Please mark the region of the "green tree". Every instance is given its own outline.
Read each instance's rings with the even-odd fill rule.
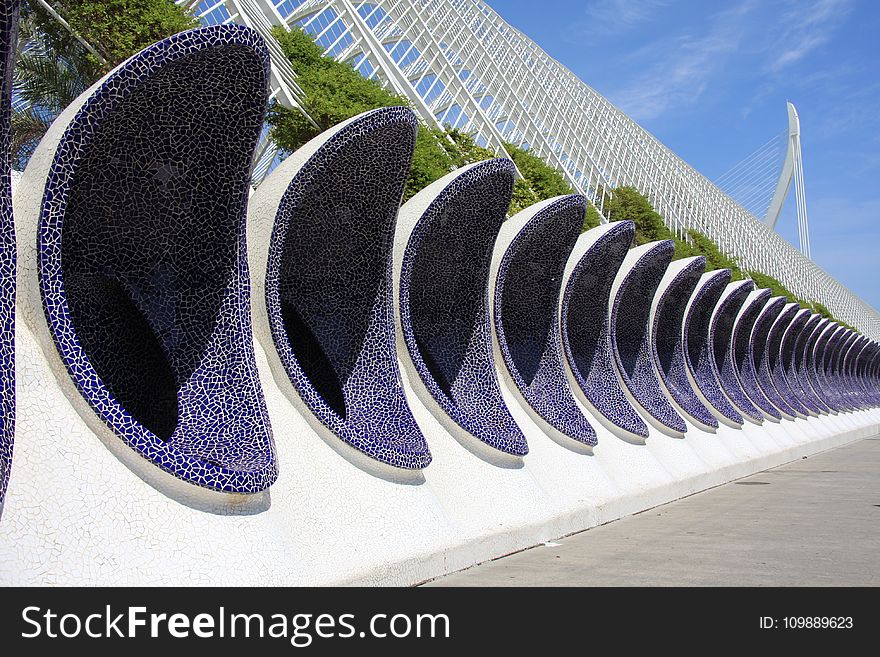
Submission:
[[[731,270],[732,276],[732,280],[740,280],[744,278],[744,274],[739,267],[736,259],[721,251],[717,244],[704,234],[691,228],[687,233],[691,243],[689,245],[696,255],[702,255],[706,257],[706,271],[726,268]]]
[[[666,227],[661,216],[653,208],[647,198],[632,187],[622,186],[614,189],[612,198],[606,201],[604,209],[610,221],[632,220],[636,226],[634,245],[638,246],[652,241],[670,239],[674,238],[673,233]]]
[[[372,109],[395,106],[410,106],[408,99],[386,90],[377,81],[364,78],[348,64],[324,56],[322,50],[310,35],[299,29],[286,30],[277,26],[273,33],[297,74],[297,81],[304,93],[303,106],[317,125],[313,125],[299,111],[286,108],[277,103],[270,107],[268,119],[272,139],[285,151],[292,152],[320,133],[353,116]],[[461,133],[450,135],[439,129],[421,124],[417,136],[413,161],[405,189],[404,200],[408,199],[424,187],[461,165],[463,158],[461,145],[470,147],[470,155],[475,158],[479,152],[468,135]]]
[[[103,75],[124,59],[156,41],[175,33],[196,26],[196,20],[181,8],[166,0],[71,0],[54,2],[53,7],[66,20],[73,31],[96,49],[102,58],[96,57],[67,29],[34,0],[22,3],[14,78],[15,95],[22,102],[20,107],[14,110],[11,119],[11,153],[13,168],[24,169],[34,149],[54,119],[74,100]]]
[[[85,56],[105,72],[146,47],[169,36],[198,26],[197,20],[183,8],[168,0],[53,0],[52,6],[66,21],[72,30],[92,46],[100,55],[104,62],[89,53]],[[29,1],[53,50],[59,48],[69,49],[70,42],[76,39],[68,30],[57,22],[34,0]]]
[[[572,194],[573,190],[562,175],[557,170],[550,166],[539,157],[510,143],[505,143],[504,147],[528,185],[539,201],[562,195]]]
[[[593,204],[589,202],[585,217],[584,223],[582,231],[585,231],[598,226],[601,224],[601,216],[599,212]]]

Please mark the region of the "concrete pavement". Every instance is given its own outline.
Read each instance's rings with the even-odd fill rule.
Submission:
[[[433,580],[426,585],[430,586],[880,586],[880,437],[873,437],[757,474],[620,520]]]

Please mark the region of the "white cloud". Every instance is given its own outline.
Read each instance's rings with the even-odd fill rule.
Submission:
[[[594,0],[585,5],[585,12],[587,20],[600,24],[603,30],[622,31],[650,19],[656,10],[669,4],[668,0]]]
[[[814,0],[810,2],[796,0],[788,3],[788,9],[782,17],[781,23],[783,27],[780,37],[771,46],[770,51],[777,53],[768,67],[769,71],[776,72],[804,58],[807,54],[829,41],[831,34],[847,16],[853,6],[851,0]]]
[[[746,1],[717,14],[711,19],[709,28],[703,36],[683,36],[672,39],[661,39],[638,51],[638,57],[651,63],[625,87],[609,94],[612,101],[637,121],[654,118],[674,108],[692,105],[703,95],[711,79],[733,53],[738,50],[745,36],[744,18],[749,12],[754,4],[753,0]]]

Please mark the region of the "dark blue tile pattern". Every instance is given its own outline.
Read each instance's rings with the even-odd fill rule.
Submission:
[[[846,371],[845,367],[847,356],[852,346],[858,335],[847,328],[844,333],[835,363],[833,382],[839,405],[844,410],[852,410],[846,392]]]
[[[863,345],[863,337],[853,331],[852,336],[842,363],[841,376],[841,392],[845,404],[851,411],[859,408],[860,404],[854,389],[854,365]]]
[[[765,418],[745,393],[738,377],[734,360],[733,336],[736,317],[747,297],[754,288],[754,283],[749,279],[729,284],[715,308],[711,321],[710,327],[713,355],[717,369],[719,383],[724,393],[742,415],[760,423]]]
[[[864,389],[860,377],[860,368],[861,360],[869,341],[866,337],[860,335],[854,343],[847,358],[847,377],[846,394],[852,408],[857,409],[861,409],[866,408],[865,403]]]
[[[845,331],[843,326],[835,325],[826,343],[821,358],[818,378],[820,386],[824,393],[824,398],[830,407],[836,411],[842,411],[834,383],[834,371],[837,354],[840,348]]]
[[[692,259],[678,271],[666,285],[662,282],[654,298],[655,309],[651,330],[651,340],[652,354],[659,378],[668,393],[687,417],[699,425],[717,428],[719,421],[697,396],[692,387],[687,374],[682,336],[684,315],[688,301],[705,268],[705,257],[700,256]],[[673,261],[670,270],[677,265]]]
[[[392,248],[397,214],[419,127],[414,113],[407,108],[395,107],[366,112],[337,131],[294,174],[279,202],[269,247],[265,293],[269,324],[275,348],[293,386],[314,415],[342,440],[376,460],[400,468],[423,468],[431,462],[429,448],[407,404],[397,363],[393,309]],[[289,175],[278,169],[274,175]]]
[[[586,197],[571,194],[554,201],[536,213],[515,236],[502,257],[496,279],[494,305],[495,328],[504,362],[516,386],[533,409],[552,426],[569,437],[591,446],[597,443],[596,433],[577,405],[566,379],[561,345],[558,305],[564,267],[581,230],[587,206]]]
[[[762,391],[757,379],[757,374],[754,364],[754,346],[752,342],[752,332],[759,315],[773,293],[767,289],[760,289],[749,294],[740,311],[735,322],[732,341],[733,347],[733,357],[736,373],[743,389],[753,403],[767,416],[778,420],[782,417],[780,413],[767,398]]]
[[[715,359],[713,347],[714,337],[712,333],[713,326],[712,319],[713,312],[722,294],[730,282],[731,274],[730,269],[722,269],[705,273],[693,293],[683,326],[686,362],[689,370],[701,393],[717,412],[734,424],[741,425],[745,420],[728,399],[721,388],[718,365]]]
[[[829,412],[836,413],[835,409],[830,404],[823,385],[824,373],[824,356],[828,341],[838,326],[834,323],[824,318],[814,331],[815,338],[811,340],[812,348],[808,342],[807,349],[807,355],[805,368],[806,372],[806,379],[809,383],[815,395]]]
[[[100,419],[131,448],[161,468],[195,485],[223,491],[251,493],[266,489],[278,477],[274,446],[256,368],[251,329],[245,225],[251,162],[265,115],[270,64],[265,43],[255,31],[237,25],[201,28],[177,34],[138,53],[97,86],[72,119],[55,151],[47,178],[38,228],[38,269],[41,295],[50,332],[71,378]]]
[[[12,76],[17,39],[19,0],[9,0],[0,5],[0,508],[3,504],[11,470],[15,422],[15,343],[16,249],[11,194],[10,161],[10,132]]]
[[[815,332],[822,319],[821,315],[810,313],[796,337],[796,341],[793,347],[791,364],[786,370],[787,379],[795,394],[799,394],[803,404],[814,413],[826,413],[830,410],[821,401],[815,393],[807,378],[805,369],[808,357],[808,353],[813,347],[818,336]]]
[[[427,389],[448,416],[468,432],[491,447],[516,456],[524,456],[528,451],[527,440],[507,409],[500,390],[494,363],[488,300],[488,279],[494,243],[511,199],[515,169],[510,159],[491,159],[463,169],[432,199],[412,230],[403,255],[400,283],[400,321],[405,342],[414,366]]]
[[[796,313],[788,326],[784,331],[780,345],[779,357],[781,361],[778,363],[779,373],[774,372],[775,377],[782,377],[787,388],[800,405],[806,409],[810,416],[818,413],[803,390],[797,372],[796,359],[796,350],[805,330],[810,323],[814,315],[809,309],[797,309]]]
[[[785,306],[773,324],[768,335],[767,343],[768,367],[771,379],[776,390],[780,396],[799,416],[806,417],[810,414],[808,408],[800,402],[787,382],[785,375],[785,359],[783,353],[784,336],[791,326],[796,316],[801,309],[797,304],[791,303]]]
[[[609,301],[612,284],[634,236],[634,224],[628,220],[595,227],[579,237],[578,244],[591,243],[577,260],[565,285],[560,302],[560,310],[563,350],[572,373],[584,397],[597,413],[607,421],[626,432],[643,439],[648,436],[648,427],[627,400],[613,368],[609,327]],[[581,251],[576,244],[575,251]]]
[[[635,261],[629,271],[624,271],[625,263],[618,275],[620,284],[611,301],[610,317],[612,354],[619,373],[625,385],[642,410],[663,426],[675,432],[684,433],[687,429],[685,422],[672,406],[662,391],[652,361],[648,330],[648,320],[653,299],[659,283],[674,253],[674,245],[670,239],[639,246],[628,255]]]
[[[756,321],[752,333],[753,357],[755,370],[760,388],[770,402],[788,419],[794,419],[797,415],[796,411],[783,399],[777,390],[770,375],[770,367],[771,359],[769,341],[772,327],[784,308],[787,301],[785,297],[774,297],[764,306]]]

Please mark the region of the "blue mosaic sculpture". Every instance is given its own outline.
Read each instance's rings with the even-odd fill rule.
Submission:
[[[61,357],[61,367],[52,366],[61,381],[67,372],[79,393],[68,392],[72,403],[86,417],[95,417],[145,459],[187,482],[223,492],[252,493],[264,490],[278,477],[274,446],[257,374],[251,333],[245,221],[252,158],[266,112],[269,59],[265,43],[254,30],[234,25],[201,28],[177,34],[138,53],[81,96],[59,117],[33,156],[21,182],[21,190],[43,190],[42,203],[22,220],[36,235],[36,273],[44,314],[29,308],[28,320],[41,340],[48,358]]]
[[[840,405],[844,410],[854,410],[848,392],[848,368],[850,352],[858,338],[858,334],[851,330],[847,329],[842,347],[837,358],[836,387]]]
[[[862,357],[871,340],[864,336],[860,336],[857,342],[852,349],[852,354],[849,365],[849,383],[848,388],[850,397],[854,408],[860,409],[864,409],[868,407],[867,401],[865,397],[865,391],[862,384],[860,365]]]
[[[764,417],[747,396],[739,380],[734,359],[734,347],[733,340],[735,320],[747,297],[754,288],[754,283],[747,279],[728,284],[716,305],[712,315],[710,326],[713,354],[717,369],[719,383],[723,392],[744,418],[759,424],[763,422]]]
[[[368,111],[320,134],[284,161],[259,187],[250,200],[249,229],[255,285],[253,299],[256,333],[267,351],[276,381],[291,399],[296,394],[315,418],[341,440],[381,463],[411,470],[427,466],[431,460],[429,448],[408,407],[398,367],[393,309],[392,249],[397,212],[413,153],[418,126],[414,113],[406,108],[394,107]]]
[[[494,287],[494,321],[499,348],[506,368],[520,393],[535,412],[553,428],[573,439],[590,446],[597,444],[596,433],[574,399],[566,377],[563,360],[558,308],[563,271],[583,225],[587,202],[582,195],[570,195],[544,201],[519,212],[504,223],[499,238],[504,237],[509,244],[501,256]]]
[[[834,384],[834,368],[836,356],[845,330],[843,326],[833,324],[828,332],[828,337],[822,346],[821,357],[817,354],[818,381],[823,394],[823,398],[830,408],[837,412],[841,411],[838,398]]]
[[[754,326],[759,315],[773,293],[767,289],[758,289],[749,293],[738,314],[734,324],[732,341],[733,359],[737,376],[740,384],[750,400],[763,414],[765,418],[777,421],[781,420],[782,415],[767,398],[762,391],[757,379],[757,374],[754,363],[754,346],[751,339]]]
[[[628,252],[621,266],[611,290],[610,311],[610,333],[612,353],[620,380],[630,394],[630,401],[661,431],[679,437],[688,429],[685,422],[672,406],[662,391],[652,362],[648,331],[648,319],[654,294],[661,279],[673,256],[674,245],[670,239],[637,246]]]
[[[815,415],[827,413],[828,409],[818,398],[806,378],[805,366],[807,358],[807,352],[815,342],[814,331],[823,318],[819,315],[806,310],[805,319],[800,330],[796,335],[794,344],[791,350],[792,356],[791,363],[786,369],[786,377],[794,393],[800,396],[802,403]],[[787,350],[787,337],[783,343],[783,351]]]
[[[829,340],[837,325],[829,320],[823,318],[814,330],[814,334],[807,346],[805,363],[806,379],[815,396],[820,402],[826,412],[836,415],[837,411],[828,403],[825,390],[820,379],[824,379],[823,366],[825,349]]]
[[[604,426],[621,438],[642,443],[648,435],[648,427],[627,400],[612,364],[609,316],[609,298],[614,279],[633,239],[635,228],[633,221],[621,221],[598,226],[580,235],[566,265],[563,277],[563,292],[560,298],[560,320],[563,348],[576,396]]]
[[[11,196],[10,159],[10,127],[12,84],[12,71],[16,51],[19,4],[17,0],[10,0],[0,5],[0,292],[0,385],[0,509],[2,509],[11,469],[15,423],[15,346],[16,248]]]
[[[402,335],[414,369],[432,398],[455,423],[490,447],[515,456],[523,456],[529,451],[526,439],[505,405],[495,370],[488,302],[488,277],[494,243],[511,199],[515,169],[510,159],[492,159],[464,167],[436,181],[418,193],[400,209],[397,241],[404,247],[400,257],[399,316]]]
[[[785,419],[794,420],[798,415],[780,395],[776,388],[770,375],[770,362],[769,337],[774,323],[779,316],[786,304],[786,298],[779,296],[769,300],[759,314],[752,331],[752,352],[758,384],[766,397]]]
[[[876,382],[874,366],[880,356],[880,347],[875,342],[868,340],[866,344],[859,355],[856,369],[859,385],[859,393],[862,400],[863,407],[870,407],[876,405],[880,399],[880,393]]]
[[[684,322],[683,337],[688,371],[702,399],[716,411],[720,420],[738,429],[744,422],[742,415],[735,409],[722,390],[719,378],[719,370],[713,350],[712,315],[716,305],[730,281],[731,273],[728,268],[707,272],[702,276],[691,297]]]
[[[802,404],[794,394],[785,377],[783,352],[783,339],[787,330],[791,327],[796,315],[801,309],[797,303],[790,303],[785,305],[783,309],[771,327],[767,340],[767,365],[771,381],[775,389],[786,404],[795,412],[796,416],[804,418],[810,415],[808,408]]]
[[[810,309],[806,308],[798,311],[785,333],[782,341],[780,353],[782,360],[782,369],[785,380],[792,393],[806,410],[810,416],[817,416],[821,413],[819,407],[815,405],[811,395],[805,389],[799,373],[801,361],[803,357],[803,346],[808,335],[818,322],[814,322],[815,315]]]
[[[695,392],[689,380],[685,360],[682,327],[686,308],[691,295],[705,269],[705,257],[699,256],[673,261],[666,270],[654,296],[650,320],[650,341],[652,356],[660,382],[667,394],[677,406],[679,411],[698,427],[711,432],[718,428],[718,421],[713,413],[704,405]]]

